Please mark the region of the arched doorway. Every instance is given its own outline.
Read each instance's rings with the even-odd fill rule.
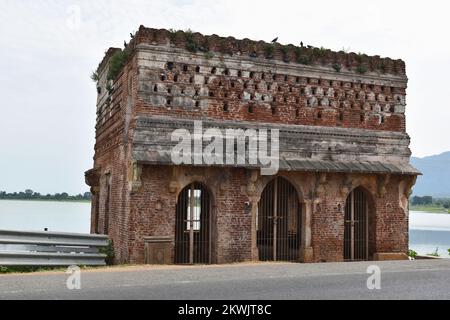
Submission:
[[[175,250],[175,264],[207,264],[211,263],[211,197],[209,192],[201,183],[193,183],[183,189],[179,195],[176,210]]]
[[[347,198],[345,208],[344,248],[344,261],[365,261],[369,259],[369,203],[365,191],[360,186],[351,192]]]
[[[259,258],[260,261],[298,261],[301,238],[301,209],[296,189],[289,181],[282,177],[277,177],[268,184],[261,195],[261,199],[258,205],[257,224],[257,242]]]

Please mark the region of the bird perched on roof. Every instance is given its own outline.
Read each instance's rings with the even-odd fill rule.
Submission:
[[[278,37],[277,37],[270,42],[275,43],[278,41]]]
[[[131,39],[135,38],[134,37],[134,36],[131,32],[130,35]]]
[[[312,49],[314,47],[310,45],[306,46],[310,49]]]
[[[124,48],[127,48],[128,46],[127,42],[125,40],[124,42]]]
[[[304,46],[303,42],[300,42],[300,46],[303,47],[304,47]]]

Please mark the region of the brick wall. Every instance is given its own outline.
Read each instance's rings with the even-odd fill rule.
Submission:
[[[180,191],[192,182],[201,182],[207,187],[211,194],[214,219],[213,229],[217,231],[213,237],[213,263],[228,263],[252,260],[252,216],[250,208],[245,203],[253,201],[247,191],[249,173],[241,169],[194,168],[184,167],[178,170],[177,179],[173,181],[173,168],[168,166],[144,166],[141,178],[142,186],[130,196],[130,206],[128,228],[123,232],[128,234],[129,263],[144,263],[144,238],[150,236],[167,236],[175,239],[176,202]],[[408,216],[399,205],[399,192],[398,183],[402,176],[393,177],[387,186],[387,192],[383,195],[378,194],[377,175],[355,175],[349,178],[352,182],[351,188],[345,184],[344,175],[337,174],[329,175],[326,181],[327,186],[323,194],[317,190],[318,181],[315,174],[281,172],[298,190],[300,202],[304,212],[306,203],[305,196],[316,194],[309,199],[312,207],[311,238],[314,255],[312,262],[321,262],[344,261],[344,209],[349,190],[362,186],[367,192],[367,198],[370,204],[369,217],[369,245],[370,259],[376,253],[382,252],[407,254],[408,246]],[[271,177],[260,177],[256,182],[256,193],[260,196]],[[116,237],[121,225],[111,223],[111,236]],[[174,241],[171,245],[172,260],[174,252]],[[176,189],[171,187],[176,180]]]
[[[124,68],[113,82],[107,79],[110,58],[120,49],[110,49],[99,66],[96,137],[94,168],[100,171],[98,191],[94,193],[92,231],[104,232],[107,211],[109,215],[108,233],[114,242],[117,262],[142,263],[144,258],[144,236],[175,236],[175,209],[178,193],[192,181],[202,182],[212,191],[216,230],[213,261],[220,263],[252,260],[252,212],[247,203],[256,197],[247,193],[250,171],[243,169],[196,168],[143,165],[139,188],[133,191],[130,185],[130,178],[133,162],[132,149],[135,118],[140,115],[162,115],[175,118],[247,121],[281,124],[323,126],[405,132],[406,78],[404,61],[312,48],[280,45],[254,41],[152,29],[142,27],[128,45],[132,52]],[[340,174],[328,175],[325,192],[317,192],[317,175],[298,172],[285,174],[299,191],[299,199],[311,205],[311,240],[315,261],[341,261],[343,257],[343,242],[345,195],[347,176]],[[371,252],[406,252],[408,240],[408,219],[400,205],[401,191],[398,186],[409,177],[397,176],[392,178],[381,196],[378,191],[377,177],[373,175],[351,175],[352,187],[363,185],[372,198],[371,235]],[[256,199],[270,178],[258,178]],[[98,221],[93,217],[98,206]],[[109,203],[108,198],[108,179],[110,186]]]

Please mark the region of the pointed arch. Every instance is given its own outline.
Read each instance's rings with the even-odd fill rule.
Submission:
[[[278,176],[267,183],[267,184],[262,192],[258,206],[256,225],[257,229],[257,244],[259,261],[298,261],[301,242],[301,225],[302,221],[301,216],[301,209],[298,192],[292,183],[284,177]]]
[[[372,259],[373,254],[375,247],[375,209],[373,197],[369,190],[362,186],[358,186],[351,191],[346,198],[344,214],[344,261],[366,261]]]
[[[176,264],[208,264],[212,263],[212,236],[213,234],[212,195],[209,189],[202,182],[193,182],[182,189],[177,198],[175,226],[175,254],[174,259]]]

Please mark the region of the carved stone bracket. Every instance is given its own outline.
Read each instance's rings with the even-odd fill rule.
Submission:
[[[134,161],[130,164],[128,172],[129,190],[129,191],[133,193],[138,191],[142,184],[141,180],[142,168],[142,164],[139,163],[135,161]]]
[[[250,173],[250,175],[247,187],[247,194],[254,197],[255,196],[257,192],[256,183],[259,177],[259,171],[257,170],[252,170]]]
[[[417,176],[413,176],[409,179],[408,180],[405,189],[405,195],[408,199],[410,197],[412,193],[413,187],[415,184],[417,180]]]
[[[181,169],[175,166],[172,169],[172,174],[171,179],[169,183],[169,192],[172,193],[177,193],[180,187],[179,178],[179,170]]]
[[[380,175],[377,177],[377,181],[378,195],[380,197],[384,196],[386,194],[387,190],[386,188],[390,181],[391,177],[390,173],[385,175]]]
[[[318,173],[316,176],[316,181],[315,194],[316,198],[320,199],[322,197],[326,194],[326,187],[328,176],[327,178],[327,173]]]
[[[349,194],[353,187],[353,184],[352,179],[350,174],[345,174],[344,176],[342,185],[340,189],[341,197],[344,199]]]
[[[399,185],[399,203],[406,216],[409,212],[409,198],[412,192],[412,189],[417,180],[417,176],[412,176],[408,179],[402,180]]]
[[[99,192],[100,188],[100,181],[101,171],[98,167],[97,169],[92,169],[88,171],[85,172],[85,181],[87,185],[91,187],[90,190],[92,194],[96,194]]]

